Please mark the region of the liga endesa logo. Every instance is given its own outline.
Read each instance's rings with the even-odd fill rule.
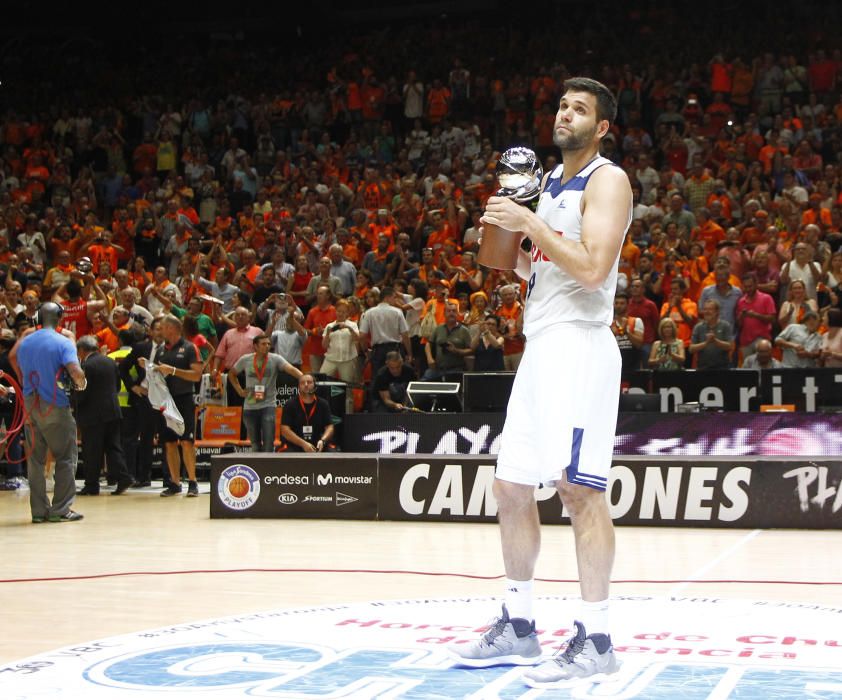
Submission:
[[[586,680],[572,688],[537,690],[524,685],[522,669],[505,666],[474,670],[460,666],[446,650],[449,645],[470,643],[488,628],[484,621],[500,610],[500,599],[469,598],[384,601],[265,612],[186,624],[107,639],[74,648],[47,653],[0,668],[5,697],[50,697],[60,686],[64,697],[84,697],[88,700],[203,694],[223,698],[322,698],[362,700],[435,697],[519,700],[598,697],[619,699],[675,700],[832,698],[842,693],[842,637],[838,628],[842,608],[829,605],[691,597],[619,596],[612,598],[612,639],[623,666],[599,687]],[[544,657],[550,657],[571,635],[572,620],[581,602],[572,595],[536,599],[535,614]]]
[[[257,500],[260,494],[260,477],[252,468],[246,465],[239,464],[227,467],[221,474],[218,484],[218,494],[222,503],[231,510],[241,511],[250,508]]]

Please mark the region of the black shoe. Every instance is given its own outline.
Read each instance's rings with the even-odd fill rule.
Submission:
[[[32,516],[31,520],[33,524],[38,524],[43,523],[47,521],[47,517],[45,516]]]
[[[111,495],[120,495],[124,493],[131,487],[134,485],[134,481],[130,479],[129,481],[118,482],[117,486],[114,491],[112,491]]]
[[[198,485],[196,481],[189,481],[187,493],[187,497],[199,497]]]
[[[141,482],[135,482],[129,487],[132,488],[144,488],[151,487],[152,485],[151,481],[145,481]]]
[[[182,489],[181,484],[169,484],[160,494],[161,497],[168,497],[182,494]]]
[[[84,516],[77,512],[71,510],[66,513],[62,515],[50,515],[48,519],[50,523],[51,522],[73,522],[82,520]]]
[[[87,487],[83,487],[83,488],[77,491],[77,495],[84,496],[95,496],[99,495],[99,491],[95,491],[91,490]]]

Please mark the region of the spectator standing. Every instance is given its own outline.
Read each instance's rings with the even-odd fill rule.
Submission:
[[[628,310],[629,295],[624,292],[616,292],[614,300],[614,317],[611,325],[611,329],[616,339],[622,360],[622,370],[635,370],[640,369],[640,349],[643,345],[644,335],[644,326],[642,320],[629,315]]]
[[[234,317],[235,326],[226,331],[219,343],[214,354],[212,362],[213,368],[212,373],[215,379],[222,376],[222,372],[227,372],[234,367],[240,358],[253,351],[253,339],[263,333],[262,329],[250,324],[251,316],[249,310],[241,306],[234,311]],[[227,385],[227,406],[243,406],[242,397],[230,382]]]
[[[322,257],[319,261],[319,273],[311,278],[308,283],[306,291],[306,303],[311,305],[315,302],[316,293],[319,287],[328,287],[331,299],[338,299],[342,290],[343,284],[342,280],[331,273],[332,263],[330,257]]]
[[[736,306],[742,295],[741,290],[731,282],[730,264],[727,258],[718,258],[714,266],[714,276],[715,284],[707,286],[702,290],[698,305],[701,309],[708,300],[716,300],[718,307],[718,314],[720,319],[728,324],[732,330],[736,328]]]
[[[357,324],[348,318],[350,309],[347,301],[341,299],[335,303],[336,315],[336,320],[329,323],[325,328],[322,341],[325,351],[325,355],[321,370],[323,374],[337,377],[343,382],[352,383],[358,380],[360,331]]]
[[[428,344],[424,346],[427,359],[427,368],[423,380],[443,380],[448,374],[464,372],[466,366],[466,358],[471,352],[471,340],[470,333],[466,327],[458,321],[459,311],[457,302],[449,300],[445,303],[445,322],[437,326]]]
[[[376,376],[385,361],[388,352],[399,351],[400,345],[404,346],[407,362],[412,363],[412,348],[408,333],[408,326],[403,313],[395,305],[396,300],[394,288],[384,286],[379,304],[365,313],[361,319],[360,326],[364,347],[371,349],[372,377]]]
[[[793,249],[794,255],[793,259],[783,264],[780,273],[780,283],[785,287],[793,281],[798,280],[804,284],[806,295],[810,300],[815,300],[817,295],[817,287],[822,275],[820,264],[813,260],[810,245],[805,242],[797,242]]]
[[[474,357],[473,371],[501,371],[505,370],[503,349],[505,340],[499,329],[499,317],[493,315],[482,318],[479,322],[480,329],[471,342],[471,347]]]
[[[775,345],[783,349],[782,365],[786,368],[806,368],[817,367],[822,348],[823,338],[818,332],[819,320],[818,314],[812,311],[807,311],[800,322],[791,323],[775,338]]]
[[[506,284],[499,289],[500,302],[494,313],[502,319],[504,339],[504,363],[506,371],[516,371],[523,356],[525,345],[525,338],[523,334],[523,306],[517,298],[517,292],[514,285]]]
[[[321,285],[316,292],[316,303],[308,312],[303,326],[307,331],[308,337],[302,350],[303,361],[309,363],[310,372],[319,372],[324,359],[325,351],[322,345],[322,337],[326,326],[336,319],[336,311],[331,302],[330,288]]]
[[[660,322],[658,328],[658,339],[653,344],[648,363],[651,368],[659,371],[683,369],[685,364],[685,351],[684,344],[678,336],[675,321],[669,317],[663,317]]]
[[[660,314],[662,319],[669,317],[675,322],[677,338],[682,341],[686,347],[689,343],[693,328],[697,322],[698,316],[697,304],[685,296],[686,284],[681,277],[672,279],[670,286],[670,296],[662,305]]]
[[[356,282],[357,268],[349,261],[344,259],[342,245],[335,243],[329,247],[330,271],[330,276],[339,279],[341,284],[337,296],[346,297],[353,295]]]
[[[781,329],[786,329],[791,323],[803,323],[803,319],[806,313],[811,312],[818,312],[818,307],[816,301],[807,297],[806,286],[801,279],[790,281],[788,292],[788,298],[781,305],[778,315],[778,321]]]
[[[645,367],[647,366],[651,348],[657,336],[657,330],[660,317],[658,308],[653,301],[645,296],[646,287],[643,280],[639,278],[631,280],[629,287],[628,315],[640,319],[643,324],[643,339],[640,349],[641,364]]]
[[[775,303],[771,296],[757,289],[756,278],[751,272],[743,276],[743,294],[737,304],[736,312],[739,329],[738,344],[741,357],[745,358],[755,352],[757,342],[762,339],[771,341],[772,324],[775,319]]]
[[[728,323],[720,318],[720,307],[717,299],[709,298],[702,305],[703,319],[694,327],[689,350],[696,359],[696,369],[726,369],[730,368],[731,354],[735,347],[732,328]]]
[[[229,371],[228,378],[235,391],[243,398],[243,417],[252,451],[257,452],[274,452],[276,396],[277,379],[281,372],[285,372],[298,379],[302,376],[300,371],[288,363],[285,358],[270,352],[271,340],[269,336],[262,334],[253,339],[254,352],[242,356]],[[245,387],[241,386],[238,376],[242,372],[245,376]]]

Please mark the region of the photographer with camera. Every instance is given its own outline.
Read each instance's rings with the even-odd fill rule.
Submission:
[[[339,378],[342,382],[351,383],[357,381],[359,365],[358,361],[360,337],[359,329],[356,323],[349,319],[350,308],[347,301],[341,299],[335,303],[336,315],[336,320],[331,322],[326,326],[323,334],[322,343],[325,350],[325,357],[321,369],[323,374]]]
[[[291,296],[281,293],[274,300],[274,310],[270,318],[267,331],[271,337],[273,352],[287,359],[290,364],[300,370],[302,362],[302,349],[307,337],[307,332],[302,323],[304,317]]]

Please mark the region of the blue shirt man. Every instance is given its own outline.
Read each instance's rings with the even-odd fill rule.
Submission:
[[[42,401],[59,408],[65,408],[70,406],[68,395],[58,384],[64,371],[65,366],[71,363],[78,363],[78,358],[74,344],[67,338],[51,328],[44,328],[29,335],[21,341],[16,355],[23,379],[24,396],[29,396],[37,391]]]

